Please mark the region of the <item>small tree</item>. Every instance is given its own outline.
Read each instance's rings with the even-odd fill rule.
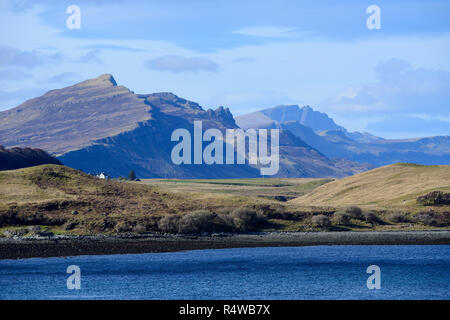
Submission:
[[[134,171],[135,170],[131,170],[128,175],[128,180],[132,180],[132,181],[136,180],[136,175]]]
[[[263,214],[259,213],[252,209],[243,207],[244,208],[239,208],[235,210],[230,214],[233,220],[234,226],[240,231],[254,231],[261,227],[267,223],[267,218]]]
[[[405,214],[403,213],[397,212],[399,213],[393,213],[388,216],[388,218],[391,222],[396,223],[401,223],[408,222],[408,220]]]
[[[178,231],[178,226],[180,218],[180,216],[176,215],[169,215],[162,217],[158,222],[158,227],[161,231],[171,233],[177,233]]]

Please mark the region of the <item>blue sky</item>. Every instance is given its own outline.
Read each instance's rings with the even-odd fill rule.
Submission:
[[[227,106],[236,115],[282,104],[310,105],[315,109],[328,113],[339,124],[351,130],[367,131],[387,138],[399,138],[450,134],[450,1],[298,1],[247,1],[187,0],[124,1],[54,1],[0,0],[0,110],[5,110],[51,89],[63,87],[105,73],[113,74],[117,82],[139,93],[169,91],[199,103],[205,108]],[[67,7],[74,4],[81,8],[81,29],[70,30],[66,28]],[[381,30],[368,30],[366,7],[374,4],[381,8]]]

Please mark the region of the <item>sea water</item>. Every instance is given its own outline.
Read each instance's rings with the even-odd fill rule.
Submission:
[[[450,245],[430,245],[426,246],[326,246],[247,248],[187,251],[167,253],[133,254],[21,259],[15,260],[0,260],[0,299],[450,299]],[[367,283],[371,274],[366,272],[370,265],[378,266],[380,271],[380,289],[369,289]],[[80,289],[68,289],[67,281],[73,274],[66,273],[68,266],[80,267]]]

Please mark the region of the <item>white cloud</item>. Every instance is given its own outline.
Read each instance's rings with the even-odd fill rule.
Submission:
[[[20,70],[22,69],[14,68],[7,68],[9,69],[0,70],[0,80],[3,81],[17,81],[25,79],[32,78],[33,74]]]
[[[233,62],[238,63],[242,63],[247,64],[251,63],[256,62],[256,59],[251,57],[239,57],[241,58],[236,58],[232,60]]]
[[[30,68],[47,63],[51,63],[58,62],[62,60],[62,54],[42,54],[35,50],[31,51],[23,51],[19,49],[9,46],[4,46],[3,44],[0,48],[0,67],[23,67]]]
[[[204,71],[209,72],[218,72],[220,68],[218,64],[209,59],[205,57],[185,57],[177,55],[165,55],[152,59],[146,60],[144,63],[145,66],[151,69],[159,71],[168,71],[176,73],[189,72],[200,72]]]
[[[420,117],[405,115],[388,115],[381,120],[368,124],[367,129],[373,132],[380,132],[399,133],[404,134],[409,133],[409,136],[413,136],[416,132],[427,132],[428,135],[450,135],[450,122],[440,120],[434,117],[426,119]]]
[[[413,113],[426,114],[434,116],[450,115],[450,72],[442,69],[420,68],[413,68],[408,62],[398,59],[381,60],[375,67],[377,81],[372,83],[368,83],[357,86],[350,87],[341,94],[325,103],[326,106],[336,112],[377,113],[383,113],[387,112],[400,114]]]
[[[300,32],[294,28],[275,27],[271,26],[255,26],[251,27],[246,27],[231,31],[232,33],[237,34],[248,36],[256,37],[275,38],[293,38],[310,34],[310,32]]]
[[[102,63],[102,59],[99,56],[100,50],[96,49],[97,50],[92,50],[81,56],[80,57],[78,60],[78,62],[83,63]]]

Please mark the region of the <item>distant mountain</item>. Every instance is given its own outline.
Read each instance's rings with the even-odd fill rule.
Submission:
[[[346,136],[358,142],[367,143],[384,140],[383,138],[379,137],[378,137],[367,132],[351,132],[345,131]]]
[[[22,148],[15,148],[7,149],[0,145],[0,170],[10,170],[40,165],[45,164],[61,164],[61,162],[55,158],[51,156],[46,152],[40,149]]]
[[[301,108],[297,106],[280,106],[277,107],[247,114],[236,117],[236,123],[245,128],[255,127],[262,128],[276,128],[288,130],[311,146],[330,158],[340,158],[363,163],[369,163],[375,166],[381,166],[401,162],[407,162],[430,165],[437,164],[450,164],[450,136],[444,136],[394,140],[377,137],[369,133],[349,132],[343,127],[339,126],[330,118],[326,114],[314,111],[308,106]],[[307,118],[314,113],[314,117]]]
[[[348,137],[358,142],[369,142],[378,141],[383,139],[366,132],[349,132],[343,127],[336,124],[333,119],[326,114],[318,111],[313,110],[310,106],[304,106],[300,108],[298,105],[281,105],[276,107],[266,109],[259,111],[246,114],[236,117],[236,123],[242,128],[264,128],[292,122],[296,122],[303,126],[310,128],[315,132],[319,134],[324,131],[341,131]]]
[[[276,107],[267,109],[239,116],[236,117],[236,122],[240,128],[261,128],[292,121],[296,121],[303,125],[311,128],[315,131],[334,130],[345,130],[344,128],[339,126],[330,118],[326,114],[313,110],[310,106],[305,106],[301,108],[297,105],[281,105]]]
[[[6,146],[26,146],[43,148],[49,152],[60,155],[72,150],[76,150],[89,145],[95,140],[115,135],[136,128],[139,122],[150,120],[149,106],[144,105],[140,99],[124,86],[118,86],[111,75],[103,75],[97,78],[85,81],[63,89],[52,90],[40,97],[29,100],[15,108],[0,113],[0,142]]]
[[[229,109],[223,107],[205,110],[199,105],[170,93],[137,94],[122,86],[118,85],[113,77],[107,74],[64,88],[50,91],[42,96],[27,101],[15,108],[0,113],[0,143],[9,146],[27,146],[44,148],[57,156],[66,165],[92,173],[103,171],[113,176],[125,176],[133,169],[139,178],[163,177],[168,178],[240,178],[261,176],[259,169],[249,165],[174,165],[171,160],[171,149],[178,143],[170,141],[171,134],[175,129],[184,128],[193,133],[193,121],[202,120],[203,129],[216,128],[223,132],[228,128],[238,128]],[[368,166],[348,161],[332,160],[289,132],[282,130],[280,134],[280,164],[279,177],[339,177],[367,170]],[[311,117],[305,116],[308,121]]]
[[[276,177],[336,177],[338,178],[351,175],[365,171],[374,168],[369,164],[349,161],[344,159],[330,159],[318,150],[313,148],[298,137],[288,130],[280,129],[280,169]]]

